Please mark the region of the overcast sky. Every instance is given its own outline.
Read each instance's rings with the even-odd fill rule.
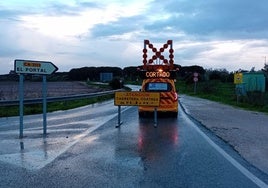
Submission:
[[[129,66],[135,66],[142,65],[142,52],[144,39],[148,39],[159,49],[169,39],[173,40],[175,63],[183,66],[200,65],[207,69],[226,69],[231,72],[240,69],[250,70],[254,66],[256,71],[264,67],[266,55],[268,60],[268,0],[159,0],[61,0],[8,0],[0,2],[0,74],[5,74],[14,69],[14,60],[18,59],[51,61],[58,67],[60,72],[67,71],[73,68],[88,66],[117,66],[123,68]]]

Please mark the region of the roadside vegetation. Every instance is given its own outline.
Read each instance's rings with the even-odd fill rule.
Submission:
[[[247,92],[245,96],[236,96],[236,86],[234,83],[234,73],[228,71],[224,69],[206,70],[199,66],[179,67],[178,66],[179,70],[177,74],[176,85],[179,94],[184,94],[192,96],[206,99],[241,108],[249,110],[263,112],[268,113],[268,65],[266,65],[262,71],[266,77],[266,92],[262,93],[258,91]],[[131,76],[127,82],[127,83],[141,85],[141,80],[137,75],[133,75],[134,69],[128,72],[132,72]],[[198,73],[198,82],[196,82],[196,87],[193,80],[194,74],[193,76],[194,71]],[[247,71],[242,71],[243,72],[249,72]]]
[[[229,72],[225,69],[205,70],[204,68],[197,65],[191,66],[186,66],[174,65],[174,68],[178,68],[176,87],[178,90],[179,94],[185,94],[210,100],[250,110],[264,112],[268,113],[268,64],[266,64],[262,70],[258,71],[251,70],[251,72],[264,72],[266,79],[266,91],[263,93],[257,91],[249,92],[244,96],[237,96],[236,94],[234,80],[234,72]],[[142,81],[139,76],[139,71],[136,70],[142,66],[131,66],[123,69],[116,67],[84,67],[70,70],[69,72],[56,73],[48,77],[48,81],[81,81],[86,83],[92,87],[111,89],[118,89],[123,87],[124,83],[141,85]],[[72,101],[68,101],[52,103],[47,103],[47,111],[50,112],[58,110],[65,110],[91,104],[107,100],[113,98],[113,94],[109,96],[92,98]],[[17,105],[12,107],[0,107],[0,117],[15,116],[19,115],[19,110]],[[25,114],[31,114],[42,113],[42,104],[37,104],[35,105],[25,105]],[[108,72],[113,74],[114,79],[108,83],[104,84],[99,84],[100,78],[100,73]],[[10,74],[8,75],[0,75],[0,80],[9,80],[18,81],[18,76],[15,74]],[[193,74],[198,72],[198,81],[196,85],[196,91],[195,88],[195,84],[193,80]],[[25,78],[32,81],[40,81],[40,77],[30,77],[29,75]],[[239,70],[242,72],[250,72],[248,71]],[[0,92],[0,98],[1,96],[1,90]]]
[[[217,74],[219,76],[214,77],[210,77],[207,70],[207,79],[201,78],[196,84],[188,79],[183,79],[185,78],[178,79],[176,83],[176,87],[180,94],[185,94],[210,100],[234,106],[234,107],[238,107],[249,110],[263,112],[268,113],[268,93],[266,87],[266,92],[263,93],[258,91],[251,92],[247,92],[245,96],[237,96],[235,91],[236,87],[233,81],[233,74],[225,71],[214,71],[213,75]]]

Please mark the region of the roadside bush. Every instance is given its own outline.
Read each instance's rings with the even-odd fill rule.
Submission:
[[[206,82],[203,84],[202,91],[202,92],[206,94],[210,94],[215,93],[217,89],[215,83],[216,82]]]
[[[0,100],[4,100],[4,96],[3,91],[0,91]]]
[[[111,88],[115,90],[116,89],[121,89],[123,87],[123,83],[121,79],[117,78],[113,78],[110,82],[109,84]]]
[[[265,94],[261,92],[257,91],[253,91],[251,92],[247,92],[247,95],[249,104],[251,104],[257,106],[264,106],[265,104]]]

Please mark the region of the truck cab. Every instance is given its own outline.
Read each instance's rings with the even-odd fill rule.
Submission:
[[[174,79],[170,78],[171,74],[170,72],[165,72],[159,73],[159,71],[155,72],[156,71],[145,72],[146,79],[144,77],[141,88],[141,92],[159,92],[160,94],[160,103],[158,108],[157,106],[157,111],[161,113],[164,113],[168,115],[173,117],[177,117],[178,111],[178,95],[176,91],[175,82],[174,84]],[[139,112],[139,116],[144,118],[147,114],[155,112],[154,111],[155,107],[141,106],[139,106],[138,110]]]
[[[174,62],[173,57],[174,59],[173,40],[168,40],[159,50],[152,45],[149,40],[144,40],[143,59],[143,66],[139,67],[140,76],[143,80],[141,90],[141,92],[156,92],[160,93],[160,102],[158,107],[156,111],[166,113],[174,117],[177,117],[178,111],[178,95],[175,86],[174,81],[176,78],[176,73],[177,69],[174,68]],[[139,106],[138,110],[139,112],[139,116],[145,116],[146,114],[154,112],[155,107],[145,106]],[[164,54],[168,54],[169,59],[165,58]],[[165,50],[169,51],[165,53]]]

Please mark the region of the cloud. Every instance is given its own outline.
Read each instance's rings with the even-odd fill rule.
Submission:
[[[55,2],[51,3],[53,4],[48,4],[46,8],[46,13],[44,14],[51,16],[77,16],[82,12],[86,10],[101,8],[97,3],[91,2],[78,2],[72,5],[63,3]]]
[[[21,1],[14,0],[0,2],[0,22],[1,26],[0,35],[0,65],[8,62],[8,66],[1,66],[0,74],[6,73],[13,68],[12,64],[15,58],[26,58],[51,61],[59,67],[59,71],[67,71],[74,67],[87,66],[118,66],[123,67],[141,65],[142,57],[143,40],[148,39],[159,49],[167,40],[172,39],[175,52],[175,63],[183,65],[190,65],[197,64],[209,68],[225,68],[230,71],[238,69],[249,69],[253,66],[260,70],[264,64],[264,57],[268,50],[267,40],[268,36],[268,20],[267,13],[268,1],[264,0],[255,1],[247,0],[205,0],[196,0],[192,2],[185,0],[148,0],[140,1],[132,0],[128,1],[114,0],[93,1],[87,2],[80,0],[74,0],[62,1],[58,0],[50,1],[35,1],[25,0]]]
[[[185,0],[170,0],[170,1],[161,2],[162,8],[159,7],[160,2],[155,0],[151,7],[152,17],[157,17],[157,14],[166,15],[164,19],[158,19],[152,20],[150,24],[145,25],[145,29],[151,30],[155,32],[163,30],[163,28],[172,28],[174,32],[177,31],[181,32],[182,31],[191,37],[195,36],[201,39],[215,38],[216,37],[224,39],[235,38],[233,39],[242,38],[267,38],[267,34],[268,25],[266,24],[268,20],[266,8],[268,6],[268,2],[264,0],[258,1],[258,3],[248,0],[240,0],[236,1],[228,0],[224,1],[218,0],[209,0],[207,1],[197,0],[193,3]],[[157,10],[154,14],[153,10]]]
[[[110,22],[106,24],[98,24],[93,27],[90,31],[91,35],[92,38],[101,37],[107,37],[114,36],[123,35],[127,33],[134,32],[140,29],[142,29],[140,24],[138,23],[142,23],[138,20],[142,20],[143,17],[141,16],[134,16],[130,17],[123,17],[118,19],[118,20]]]
[[[191,43],[186,43],[184,48],[181,47],[177,48],[175,56],[181,57],[176,59],[180,60],[178,64],[186,65],[190,63],[199,65],[209,69],[210,68],[220,68],[222,69],[228,67],[228,70],[231,71],[237,70],[241,68],[249,70],[254,66],[259,68],[259,69],[263,67],[264,63],[262,54],[263,55],[268,48],[268,44],[263,44],[266,42],[259,40],[232,40],[226,41],[212,41],[196,43],[197,44]],[[185,58],[185,53],[187,55]]]

